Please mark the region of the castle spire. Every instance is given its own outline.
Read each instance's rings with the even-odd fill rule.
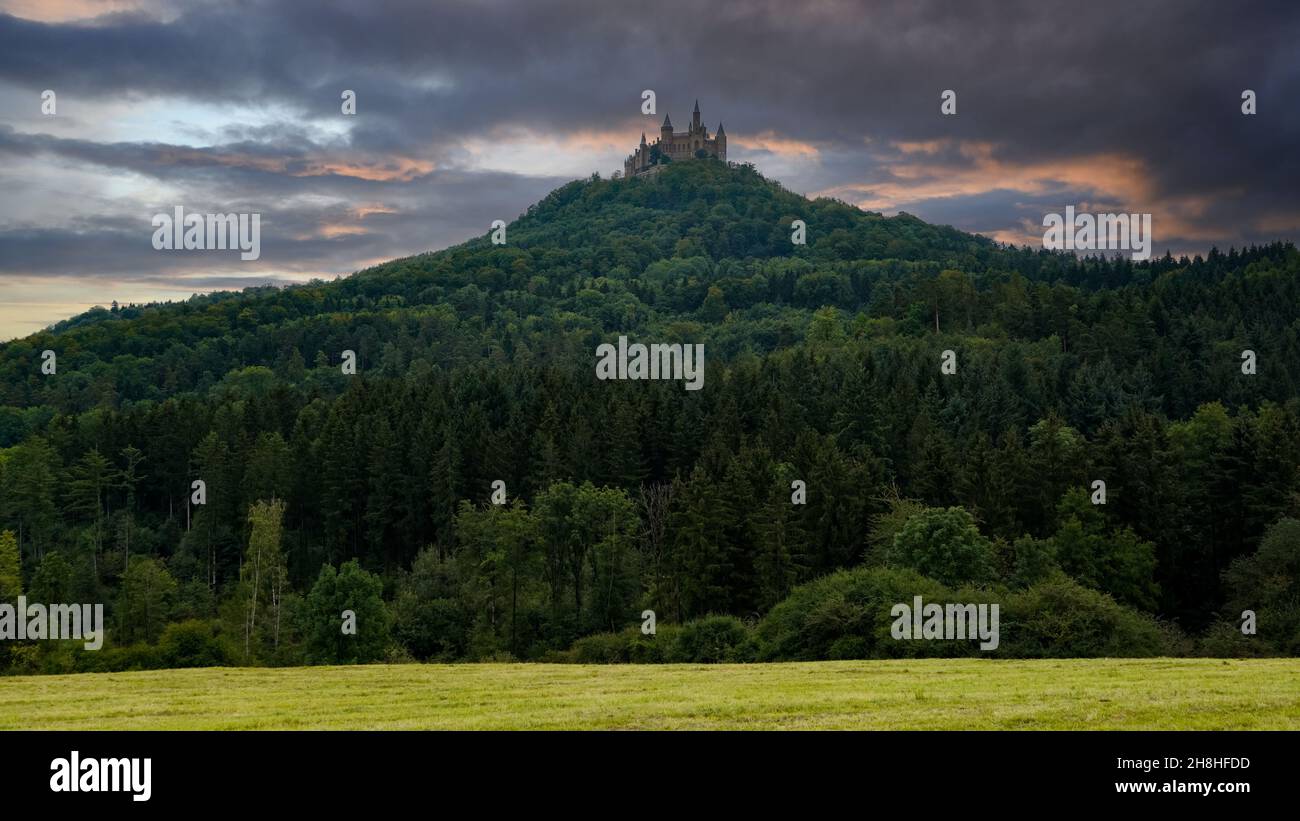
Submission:
[[[666,114],[664,122],[661,128],[668,129],[672,128],[672,125],[669,114]]]
[[[721,121],[720,121],[718,129],[715,136],[722,137],[720,136],[725,136],[725,130]]]
[[[701,121],[701,115],[698,103],[698,99],[696,98],[692,118],[692,131],[700,131],[702,126]]]

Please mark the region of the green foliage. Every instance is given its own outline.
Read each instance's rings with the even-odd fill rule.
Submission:
[[[324,566],[306,598],[300,619],[306,658],[314,664],[365,663],[381,659],[389,642],[389,615],[382,597],[383,584],[380,578],[362,569],[356,561],[345,562],[336,572],[333,566]],[[356,634],[344,634],[344,611],[350,611],[355,617]]]
[[[21,564],[16,537],[12,531],[0,531],[0,602],[12,602],[23,593],[23,583],[21,571]]]
[[[761,661],[893,657],[940,649],[942,642],[902,642],[892,639],[890,610],[897,603],[911,603],[917,594],[934,601],[952,600],[946,587],[909,569],[897,568],[864,567],[835,573],[796,588],[787,599],[775,606],[758,625],[756,633]]]
[[[52,552],[46,554],[32,576],[29,594],[30,600],[48,603],[71,603],[79,600],[78,592],[79,582],[77,570],[62,552]]]
[[[239,656],[220,636],[212,623],[196,619],[169,624],[158,641],[158,654],[163,665],[170,668],[227,666]]]
[[[1300,519],[1284,518],[1272,525],[1265,534],[1256,553],[1236,560],[1224,574],[1230,597],[1224,609],[1233,630],[1240,636],[1241,614],[1250,609],[1256,615],[1258,635],[1253,642],[1267,645],[1280,654],[1293,655],[1300,653]]]
[[[1145,657],[1178,654],[1178,641],[1173,631],[1162,626],[1149,616],[1124,607],[1108,595],[1091,590],[1064,576],[1057,576],[1007,599],[1003,619],[1003,639],[999,655],[1021,658]]]
[[[249,659],[254,649],[254,640],[261,647],[268,645],[273,653],[279,647],[285,597],[289,592],[287,571],[281,549],[282,527],[285,509],[285,502],[274,499],[270,501],[259,501],[250,506],[248,516],[250,528],[249,543],[241,569],[241,588],[244,605],[243,633],[245,661]]]
[[[684,623],[675,636],[668,660],[686,663],[710,663],[748,661],[752,660],[753,648],[748,645],[749,631],[739,619],[725,615],[714,615]]]
[[[177,591],[177,583],[160,561],[149,557],[137,557],[132,560],[122,577],[116,611],[118,628],[115,639],[124,644],[139,640],[152,643],[160,637],[171,615]]]
[[[598,633],[575,640],[566,660],[584,664],[639,663],[679,663],[696,664],[748,662],[756,660],[757,648],[749,628],[736,617],[722,615],[714,615],[677,625],[661,624],[654,635],[643,634],[638,626],[615,632]]]
[[[972,516],[959,506],[945,509],[926,509],[912,516],[895,536],[893,544],[885,556],[888,564],[913,569],[946,585],[989,582],[995,577],[995,555],[993,545],[980,534]]]
[[[1300,652],[1285,552],[1262,544],[1274,522],[1300,514],[1300,336],[1300,253],[1289,243],[1138,263],[1014,248],[902,214],[889,218],[828,199],[805,200],[741,164],[667,163],[649,178],[574,181],[557,189],[510,225],[508,247],[480,237],[440,252],[395,260],[334,282],[209,294],[181,302],[93,311],[25,339],[0,344],[0,530],[14,533],[19,577],[34,591],[110,603],[119,665],[144,664],[168,620],[217,619],[246,664],[299,662],[297,609],[324,567],[353,559],[377,576],[394,614],[393,637],[415,659],[544,658],[595,632],[621,633],[650,607],[670,631],[713,613],[764,621],[799,596],[800,585],[866,564],[915,567],[939,584],[1000,584],[1025,593],[1064,573],[1085,587],[1198,632],[1255,608],[1266,652]],[[707,389],[687,392],[678,381],[596,383],[591,351],[621,334],[638,341],[700,342],[707,351]],[[809,644],[808,657],[875,654],[875,621]],[[60,352],[59,379],[38,379],[31,365],[46,347]],[[626,656],[658,657],[666,644],[632,636]],[[1261,352],[1259,375],[1243,379],[1238,356],[1246,346]],[[1084,491],[1096,477],[1108,482],[1108,505],[1092,507]],[[277,525],[248,515],[267,499],[283,502]],[[495,479],[507,482],[510,506],[483,506]],[[354,377],[339,372],[339,353],[352,349],[362,366]],[[939,374],[938,352],[958,351],[958,373]],[[808,245],[790,243],[791,220],[808,222]],[[27,662],[40,669],[68,663],[37,650]],[[807,482],[807,504],[789,504],[792,480]],[[206,504],[190,504],[194,480],[206,482]],[[317,643],[315,653],[342,659],[334,645]],[[861,617],[830,607],[828,619]]]
[[[456,563],[447,560],[431,547],[419,553],[410,573],[404,577],[392,605],[394,624],[393,637],[416,658],[422,660],[451,661],[465,656],[473,613],[462,599],[462,587]]]
[[[1050,539],[1038,539],[1028,536],[1023,536],[1013,542],[1009,551],[1007,581],[1013,588],[1022,588],[1031,586],[1052,577],[1059,569],[1056,559],[1056,543]]]

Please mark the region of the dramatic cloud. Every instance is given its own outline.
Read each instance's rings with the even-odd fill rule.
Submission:
[[[726,122],[731,159],[750,161],[795,191],[838,197],[873,210],[906,212],[1016,243],[1040,239],[1042,214],[1072,205],[1153,213],[1157,252],[1191,253],[1300,234],[1300,156],[1299,13],[1293,3],[1094,2],[1087,5],[1023,2],[661,2],[652,16],[604,2],[221,2],[0,0],[0,322],[0,339],[23,334],[97,303],[184,297],[197,290],[343,275],[378,260],[439,248],[485,232],[493,219],[510,219],[564,180],[617,170],[644,130],[653,137],[665,112],[684,122],[696,97],[711,128]],[[150,217],[178,206],[204,213],[261,212],[263,255],[248,263],[224,253],[170,254],[152,249]],[[640,115],[641,90],[657,91],[658,115]],[[1258,115],[1240,114],[1242,89],[1258,93]],[[957,115],[939,114],[940,93],[957,91]],[[344,89],[357,92],[356,116],[339,111]],[[41,93],[56,92],[57,114],[42,114]]]

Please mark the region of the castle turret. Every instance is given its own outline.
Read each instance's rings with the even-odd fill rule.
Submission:
[[[716,145],[716,154],[719,159],[725,161],[726,159],[726,135],[724,127],[720,120],[718,131],[717,130],[714,141]]]
[[[670,119],[670,116],[666,114],[665,119],[661,128],[661,140],[667,142],[671,142],[673,131],[673,126]]]
[[[701,130],[701,115],[698,102],[698,99],[696,99],[693,112],[691,129],[693,133]]]

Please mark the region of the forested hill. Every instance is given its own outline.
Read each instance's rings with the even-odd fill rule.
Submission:
[[[666,168],[656,179],[574,181],[556,190],[508,226],[505,246],[492,245],[486,235],[443,251],[396,260],[339,280],[287,288],[263,287],[196,297],[184,302],[92,310],[41,333],[0,346],[0,405],[73,412],[190,392],[204,393],[231,371],[258,364],[280,370],[337,361],[340,350],[356,350],[367,369],[414,358],[449,367],[494,355],[589,353],[599,335],[660,332],[672,325],[709,345],[711,357],[772,350],[802,338],[814,309],[831,306],[856,319],[855,336],[873,319],[896,319],[900,332],[975,330],[990,317],[1011,337],[1035,339],[1056,334],[1067,350],[1072,327],[1095,324],[1080,310],[1109,310],[1113,300],[1073,292],[1107,290],[1154,296],[1141,318],[1161,336],[1190,312],[1215,322],[1207,338],[1231,337],[1242,322],[1282,328],[1295,301],[1295,250],[1284,244],[1190,260],[1169,257],[1139,264],[1012,248],[904,214],[888,218],[829,199],[807,200],[760,176],[752,167],[693,161]],[[1282,293],[1259,281],[1234,298],[1256,301],[1226,316],[1206,305],[1214,290],[1257,263],[1283,274]],[[42,350],[56,350],[62,379],[44,380],[36,366]],[[798,218],[807,224],[807,245],[793,244],[791,223]],[[12,420],[0,419],[0,446],[15,436]]]
[[[887,218],[829,200],[807,201],[745,167],[700,160],[670,165],[654,178],[571,182],[508,225],[505,246],[480,238],[450,249],[391,262],[335,282],[203,296],[178,304],[93,311],[0,349],[0,599],[22,588],[49,601],[108,601],[115,648],[155,648],[171,622],[243,661],[339,660],[399,651],[421,658],[545,657],[592,633],[624,629],[650,607],[668,624],[713,614],[761,622],[757,657],[883,654],[867,612],[843,608],[903,579],[845,573],[920,573],[925,585],[974,586],[1006,596],[1020,636],[1040,636],[1001,653],[1055,655],[1189,652],[1174,636],[1231,624],[1243,608],[1259,611],[1268,652],[1300,652],[1300,498],[1300,256],[1291,243],[1135,264],[1008,247],[905,215]],[[705,389],[686,392],[680,382],[597,381],[595,347],[622,334],[641,341],[705,344]],[[338,646],[334,567],[355,559],[347,583],[377,596],[373,644]],[[253,549],[286,569],[273,591],[240,576]],[[816,639],[788,639],[793,615],[814,611]],[[275,630],[244,620],[250,600],[275,609]],[[20,560],[6,576],[3,532],[12,531]],[[1066,618],[1092,619],[1067,636],[1053,625]],[[806,482],[807,504],[791,505],[792,481]],[[791,243],[792,221],[807,223],[807,245]],[[40,372],[44,349],[57,353],[57,373]],[[346,350],[358,353],[356,376],[339,368]],[[206,503],[190,506],[192,482],[203,480]],[[1106,482],[1106,504],[1090,504],[1095,480]],[[511,504],[488,503],[499,480]],[[955,373],[940,373],[944,351],[953,352]],[[32,655],[27,667],[64,664]]]
[[[848,263],[889,259],[897,262],[876,271],[937,271],[946,266],[981,272],[1002,255],[986,238],[929,225],[907,214],[888,219],[830,200],[809,201],[761,177],[752,167],[683,162],[653,180],[587,180],[563,185],[508,226],[506,245],[493,245],[485,236],[446,250],[393,261],[341,280],[284,289],[265,287],[192,298],[186,302],[127,307],[113,311],[98,308],[28,338],[0,346],[1,403],[19,406],[50,403],[67,410],[33,374],[30,358],[53,345],[68,376],[63,393],[112,382],[119,400],[155,398],[207,387],[235,366],[271,365],[294,348],[311,364],[314,353],[356,349],[366,364],[377,365],[386,342],[403,348],[413,328],[471,321],[476,330],[458,327],[457,344],[434,359],[445,364],[471,359],[535,329],[518,327],[524,317],[562,316],[562,331],[636,330],[675,319],[717,320],[715,303],[700,311],[711,286],[723,289],[726,309],[746,309],[772,304],[804,307],[861,302],[843,286],[851,280],[866,288],[870,270]],[[791,222],[799,218],[809,225],[807,245],[791,243]]]

